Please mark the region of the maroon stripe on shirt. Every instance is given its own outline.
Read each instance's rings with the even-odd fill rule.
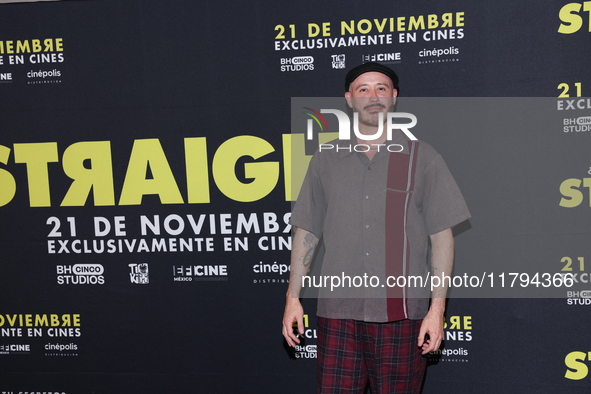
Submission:
[[[386,245],[386,276],[394,278],[389,281],[391,285],[396,278],[404,277],[405,284],[408,275],[410,247],[405,235],[406,220],[411,194],[414,189],[414,182],[418,149],[418,142],[412,141],[410,148],[410,154],[396,153],[391,153],[389,159],[386,199],[386,223],[385,227]],[[407,289],[396,286],[387,286],[387,311],[388,321],[408,319],[406,293]],[[401,280],[398,284],[403,284]]]

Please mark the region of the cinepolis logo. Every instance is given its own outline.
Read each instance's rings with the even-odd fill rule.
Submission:
[[[408,130],[417,125],[417,118],[413,114],[404,112],[387,112],[386,119],[384,123],[384,114],[380,112],[378,115],[378,129],[376,133],[372,135],[361,134],[359,130],[359,113],[353,112],[353,130],[355,137],[367,141],[373,141],[379,139],[385,131],[387,141],[392,141],[392,131],[399,128],[410,140],[415,141],[418,139]],[[328,123],[322,114],[332,114],[337,117],[339,134],[338,139],[347,141],[351,140],[351,121],[349,115],[340,110],[334,109],[321,109],[318,111],[308,107],[302,107],[307,111],[303,112],[311,119],[307,119],[306,139],[309,141],[314,139],[314,123],[316,123],[321,132],[328,131]],[[405,148],[399,144],[357,144],[341,146],[332,144],[319,144],[319,152],[328,150],[366,152],[373,149],[378,150],[386,150],[390,152],[401,152]],[[410,119],[409,123],[394,123],[395,118],[404,119]]]

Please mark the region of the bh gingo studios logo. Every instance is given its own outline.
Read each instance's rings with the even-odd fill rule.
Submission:
[[[306,110],[304,113],[311,118],[307,120],[306,139],[309,141],[314,139],[314,123],[316,123],[321,132],[325,132],[329,131],[328,123],[322,114],[332,114],[336,116],[338,123],[338,140],[351,141],[351,130],[353,128],[354,136],[363,141],[374,141],[380,139],[385,131],[386,135],[386,141],[392,141],[392,131],[399,128],[410,140],[415,141],[418,139],[408,130],[417,124],[417,120],[416,116],[410,113],[402,112],[389,112],[385,114],[381,112],[378,115],[378,126],[375,134],[362,134],[359,129],[359,113],[353,112],[353,127],[351,128],[351,121],[349,115],[341,110],[333,109],[320,109],[320,112],[308,107],[302,107]],[[371,150],[386,150],[390,152],[400,152],[404,150],[403,146],[399,144],[387,143],[361,143],[345,145],[340,145],[324,143],[319,145],[319,152],[332,150],[339,151],[344,151],[367,152]],[[410,119],[409,123],[394,123],[395,118],[402,119]]]

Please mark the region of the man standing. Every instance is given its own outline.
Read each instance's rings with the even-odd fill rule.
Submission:
[[[398,95],[398,78],[394,71],[383,65],[371,62],[363,64],[350,70],[345,78],[345,98],[350,108],[358,114],[358,134],[353,141],[336,141],[340,149],[317,151],[311,161],[291,218],[294,231],[292,242],[291,273],[283,322],[283,334],[290,347],[300,342],[292,327],[296,322],[299,334],[303,334],[303,309],[299,299],[303,276],[307,273],[320,238],[325,246],[323,274],[364,275],[377,276],[386,284],[386,278],[399,278],[417,275],[425,278],[430,267],[430,275],[452,274],[454,242],[451,227],[471,217],[462,196],[442,157],[427,143],[409,140],[402,132],[395,130],[390,141],[386,132],[377,132],[386,129],[387,112],[392,112]],[[368,297],[360,297],[358,293],[350,297],[334,298],[320,297],[318,301],[318,393],[363,393],[368,384],[374,393],[420,393],[426,362],[424,355],[439,348],[443,337],[443,319],[447,288],[443,286],[433,289],[408,286],[392,286],[390,281],[388,287],[378,286],[378,296],[367,288]],[[354,142],[363,149],[350,149]]]

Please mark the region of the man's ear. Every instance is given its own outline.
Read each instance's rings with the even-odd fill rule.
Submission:
[[[352,107],[351,98],[351,94],[350,92],[346,92],[344,96],[345,96],[347,103],[348,104],[351,109]]]

